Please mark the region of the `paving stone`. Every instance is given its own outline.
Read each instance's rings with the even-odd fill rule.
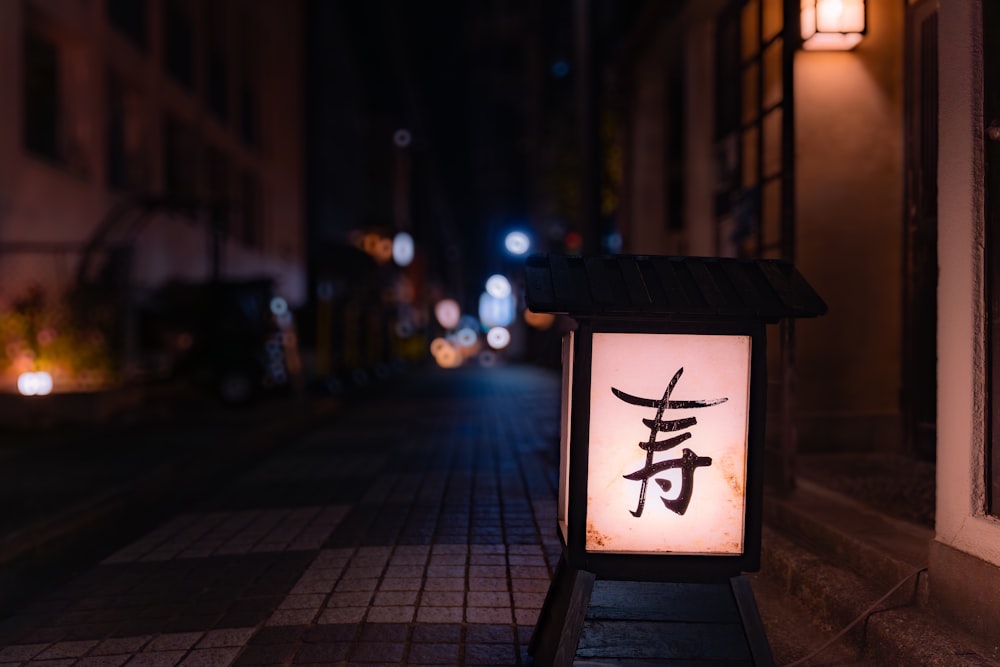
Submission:
[[[200,649],[196,649],[192,651],[179,663],[179,667],[227,667],[232,664],[234,660],[240,651],[240,647],[217,647],[219,648]]]
[[[13,645],[0,648],[0,662],[4,662],[25,661],[33,658],[44,651],[50,645],[47,643],[39,643],[37,644],[29,644]]]
[[[414,643],[410,647],[407,659],[407,664],[418,665],[460,665],[460,644],[432,643]]]
[[[90,656],[82,658],[73,663],[74,667],[119,667],[127,662],[132,657],[128,654],[120,654],[116,655],[104,655]]]
[[[406,649],[406,644],[399,642],[360,642],[352,645],[349,654],[349,658],[354,661],[363,662],[398,663],[402,660]]]

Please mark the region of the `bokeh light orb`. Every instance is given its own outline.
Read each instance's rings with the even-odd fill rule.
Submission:
[[[271,299],[269,306],[272,313],[276,316],[280,316],[288,312],[288,305],[286,300],[280,296],[276,296]]]
[[[467,326],[460,329],[455,335],[455,341],[460,347],[467,348],[474,346],[478,340],[478,336],[473,328]]]
[[[393,135],[393,142],[397,147],[404,148],[410,145],[412,138],[412,134],[408,129],[400,128]]]
[[[455,368],[461,365],[463,361],[463,355],[453,345],[443,338],[436,338],[431,344],[431,352],[437,364],[442,368]]]
[[[493,349],[498,350],[506,348],[511,343],[511,335],[509,330],[501,326],[491,328],[487,333],[486,338],[487,344]]]
[[[457,302],[453,299],[442,299],[435,304],[434,310],[435,316],[440,326],[446,329],[453,329],[458,325],[461,314],[461,309]]]
[[[19,375],[17,381],[17,386],[19,393],[26,396],[41,395],[46,395],[51,393],[53,386],[52,376],[48,372],[42,371],[36,372],[26,372]]]
[[[414,240],[410,234],[406,232],[400,232],[395,235],[393,241],[392,254],[394,262],[401,267],[409,266],[413,262],[415,251]]]
[[[512,286],[507,278],[500,274],[493,274],[487,280],[485,286],[486,292],[491,295],[498,298],[503,298],[511,294],[512,290]]]
[[[531,246],[531,241],[527,234],[521,231],[514,231],[508,233],[504,240],[504,246],[509,253],[516,256],[520,256],[526,254],[529,250]]]
[[[499,297],[484,292],[480,295],[479,310],[479,316],[482,326],[488,328],[496,326],[507,326],[514,320],[516,311],[514,298],[510,295]]]

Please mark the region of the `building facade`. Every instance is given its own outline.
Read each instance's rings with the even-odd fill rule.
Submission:
[[[768,398],[778,414],[771,425],[779,486],[794,488],[796,452],[894,452],[937,463],[935,538],[929,546],[929,599],[936,610],[985,638],[1000,637],[1000,614],[992,602],[1000,592],[1000,478],[993,383],[997,334],[992,330],[998,257],[989,222],[995,215],[998,122],[996,66],[989,61],[997,42],[995,9],[981,0],[866,0],[866,30],[852,49],[832,51],[802,48],[800,1],[714,0],[682,3],[675,16],[658,3],[648,3],[620,72],[628,91],[623,132],[625,155],[620,222],[625,252],[772,257],[791,260],[830,305],[827,316],[770,333],[772,390]]]
[[[117,253],[117,269],[131,299],[172,280],[269,278],[293,307],[305,300],[300,11],[298,3],[277,0],[198,2],[187,0],[18,0],[0,3],[0,227],[0,302],[7,308],[37,286],[54,300],[86,278],[82,263],[98,272]]]

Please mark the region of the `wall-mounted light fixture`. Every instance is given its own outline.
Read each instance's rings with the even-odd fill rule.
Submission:
[[[851,50],[861,41],[866,31],[866,0],[801,0],[801,32],[803,49],[820,51]]]

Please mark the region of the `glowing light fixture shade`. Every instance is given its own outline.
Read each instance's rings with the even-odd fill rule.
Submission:
[[[865,0],[801,0],[801,34],[803,41],[802,46],[804,50],[824,51],[840,51],[851,50],[860,43],[866,31],[866,11]]]

